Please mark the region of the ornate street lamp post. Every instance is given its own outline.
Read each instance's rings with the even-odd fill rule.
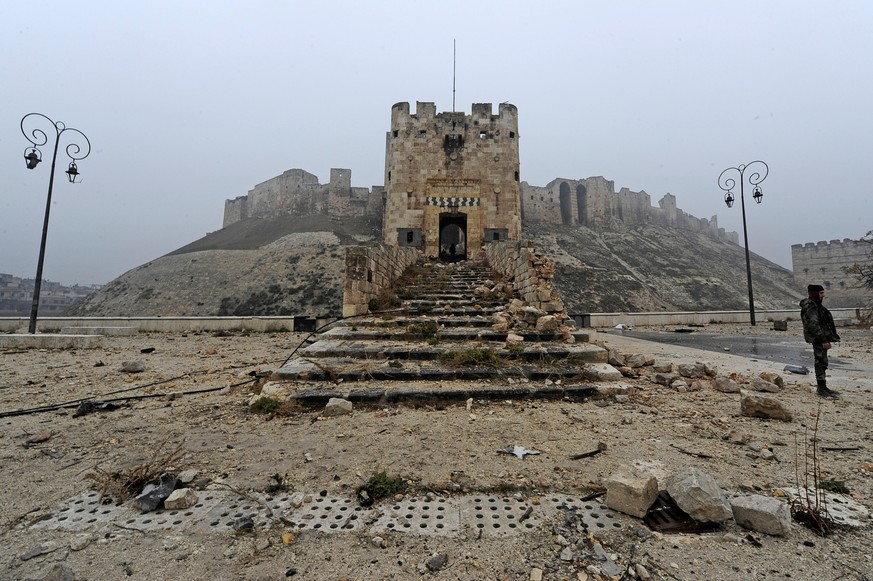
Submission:
[[[739,175],[740,195],[744,235],[745,252],[749,301],[750,321],[752,326],[756,326],[750,262],[750,257],[744,199],[744,193],[745,173],[747,169],[754,169],[753,166],[760,167],[748,175],[748,183],[754,187],[752,196],[756,203],[760,204],[763,197],[762,189],[758,186],[769,174],[769,167],[762,161],[758,160],[745,165],[725,169],[718,178],[718,185],[725,193],[724,200],[728,208],[732,207],[735,198],[731,190],[736,186],[736,181],[728,172],[735,172]]]
[[[74,133],[69,136],[71,143],[65,147],[66,154],[71,160],[66,173],[71,183],[75,183],[79,173],[76,161],[86,158],[90,154],[91,148],[88,138],[79,130],[67,127],[61,122],[55,122],[46,116],[39,113],[31,113],[24,116],[21,121],[21,132],[32,145],[26,148],[24,156],[27,169],[34,169],[42,160],[42,153],[38,148],[48,143],[49,134],[39,128],[26,129],[26,124],[37,123],[45,125],[44,121],[48,122],[54,130],[55,135],[46,206],[38,261],[29,326],[29,333],[34,334],[36,330],[45,251],[51,204],[53,185],[58,149],[62,134],[69,132]],[[77,143],[79,137],[85,141]]]

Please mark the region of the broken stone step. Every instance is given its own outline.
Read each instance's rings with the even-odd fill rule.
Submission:
[[[384,327],[337,327],[323,333],[322,337],[333,339],[356,340],[388,340],[427,341],[428,337],[418,333],[410,333],[408,324],[405,328],[398,326],[393,329]],[[507,337],[507,332],[484,330],[480,327],[469,327],[456,326],[447,328],[439,329],[436,334],[440,340],[458,341],[469,340],[483,340],[493,342],[505,342]],[[526,343],[548,342],[563,343],[563,336],[559,333],[516,332],[523,338]],[[589,334],[582,332],[571,333],[577,343],[587,343],[589,339]],[[426,323],[431,321],[419,321],[408,323],[412,325]]]
[[[442,316],[436,319],[430,318],[400,318],[389,320],[384,320],[368,321],[367,326],[384,327],[407,326],[411,324],[426,322],[435,320],[440,327],[490,327],[493,323],[492,319],[485,317],[446,317]]]
[[[473,349],[467,342],[438,344],[434,346],[421,342],[373,342],[333,339],[325,338],[312,345],[300,350],[301,356],[322,358],[333,357],[343,357],[357,359],[385,359],[429,361],[464,353]],[[591,363],[607,361],[607,351],[599,346],[586,343],[580,344],[537,344],[525,345],[519,349],[487,348],[501,359],[516,361],[534,361],[541,360],[546,362],[563,361],[571,363]]]
[[[553,399],[569,397],[585,398],[600,397],[599,386],[585,385],[551,385],[547,386],[526,384],[514,385],[481,385],[466,387],[441,388],[423,387],[394,387],[383,389],[354,389],[350,391],[330,390],[308,390],[299,392],[291,396],[294,401],[305,407],[322,407],[332,398],[344,398],[356,404],[372,405],[435,400],[439,401],[462,402],[468,399],[501,400],[526,398]]]
[[[549,380],[555,382],[579,381],[583,378],[584,370],[581,366],[545,367],[533,365],[507,365],[499,367],[479,367],[455,368],[430,362],[404,362],[399,366],[393,366],[385,361],[380,364],[374,362],[350,361],[346,358],[335,358],[321,359],[317,362],[299,358],[295,358],[271,375],[271,381],[335,381],[352,382],[381,381],[475,381],[517,378],[538,381]]]

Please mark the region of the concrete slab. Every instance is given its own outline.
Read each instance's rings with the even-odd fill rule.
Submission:
[[[33,334],[0,334],[0,349],[90,349],[103,348],[103,335],[84,335],[41,333]]]

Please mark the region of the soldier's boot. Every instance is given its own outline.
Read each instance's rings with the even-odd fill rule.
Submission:
[[[834,398],[835,399],[840,397],[839,392],[829,389],[826,384],[826,380],[820,378],[817,382],[817,394],[822,397]]]

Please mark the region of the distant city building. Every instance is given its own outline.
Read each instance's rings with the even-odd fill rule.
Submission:
[[[25,279],[13,276],[9,274],[0,273],[0,316],[30,316],[32,305],[35,279]],[[99,290],[102,285],[80,285],[66,286],[59,283],[44,280],[41,286],[39,309],[39,315],[59,315],[66,309],[93,292]]]

